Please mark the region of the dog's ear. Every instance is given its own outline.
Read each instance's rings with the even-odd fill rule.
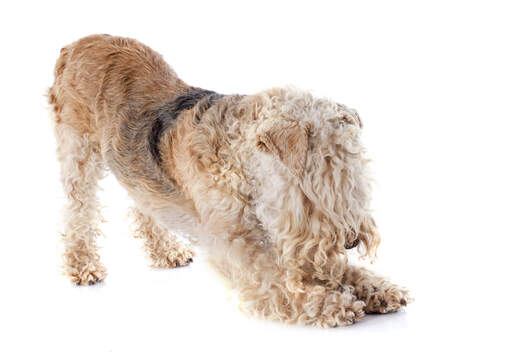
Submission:
[[[263,151],[274,154],[278,159],[296,175],[299,176],[303,173],[305,167],[307,148],[308,150],[309,130],[308,126],[301,125],[297,122],[283,122],[273,126],[270,130],[263,133],[258,136],[258,148]]]
[[[359,115],[355,109],[351,109],[344,105],[337,103],[336,104],[338,109],[341,113],[341,120],[349,124],[358,126],[359,128],[363,128],[363,125]]]

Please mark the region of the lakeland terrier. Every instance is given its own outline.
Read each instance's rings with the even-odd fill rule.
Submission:
[[[171,232],[190,234],[207,253],[209,261],[238,290],[242,311],[282,322],[330,327],[352,324],[368,313],[385,313],[397,311],[411,301],[407,290],[367,270],[347,263],[348,249],[357,248],[360,255],[373,258],[381,239],[369,210],[370,186],[364,149],[360,141],[362,123],[356,111],[345,106],[294,88],[274,88],[252,95],[225,95],[186,85],[156,52],[135,40],[105,35],[92,35],[63,48],[55,68],[55,81],[48,94],[54,118],[58,159],[61,165],[61,177],[67,201],[64,217],[64,270],[73,282],[85,286],[105,279],[106,271],[100,260],[96,243],[101,217],[97,194],[98,182],[106,170],[110,170],[136,203],[133,214],[137,230],[155,267],[169,268],[192,263],[193,251]]]

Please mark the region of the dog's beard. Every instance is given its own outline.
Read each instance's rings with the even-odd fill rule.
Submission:
[[[373,219],[370,214],[369,208],[371,188],[366,166],[368,162],[363,156],[362,148],[352,153],[340,148],[340,152],[329,158],[310,158],[312,164],[301,180],[301,188],[307,198],[315,208],[325,216],[323,228],[331,232],[325,236],[336,237],[336,247],[342,253],[356,247],[362,256],[374,257],[380,238]]]

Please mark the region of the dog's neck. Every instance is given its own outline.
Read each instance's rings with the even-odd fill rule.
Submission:
[[[153,158],[156,163],[161,166],[162,160],[159,148],[159,143],[161,138],[172,126],[182,112],[194,108],[200,101],[201,103],[197,110],[197,118],[210,108],[216,101],[224,96],[215,92],[194,87],[190,87],[184,92],[162,106],[155,111],[155,118],[148,137],[150,151]]]

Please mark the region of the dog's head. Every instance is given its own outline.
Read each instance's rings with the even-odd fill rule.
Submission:
[[[343,253],[356,245],[361,255],[374,255],[380,239],[369,210],[370,194],[370,180],[367,170],[368,159],[360,142],[362,123],[356,111],[326,99],[314,98],[310,93],[291,88],[270,90],[262,94],[259,124],[254,135],[254,142],[258,151],[254,163],[259,171],[258,181],[260,190],[261,206],[257,206],[257,215],[272,233],[282,235],[277,241],[288,241],[295,238],[295,251],[302,251],[304,257],[327,256],[332,252]]]

